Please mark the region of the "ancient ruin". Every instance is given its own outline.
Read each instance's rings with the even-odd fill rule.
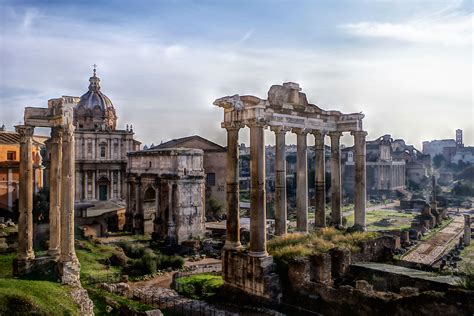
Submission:
[[[80,265],[75,253],[74,242],[75,152],[73,118],[73,100],[69,97],[64,96],[48,103],[48,108],[39,108],[29,107],[25,108],[24,125],[16,125],[16,130],[20,135],[20,170],[18,238],[18,244],[17,257],[14,263],[14,273],[18,276],[24,275],[34,271],[51,262],[55,263],[57,270],[62,282],[66,284],[74,284],[79,282],[79,275]],[[33,226],[32,205],[33,201],[32,162],[32,138],[35,127],[44,127],[51,128],[51,156],[50,179],[50,230],[48,258],[36,258],[33,249]]]
[[[155,239],[163,239],[171,244],[178,243],[193,237],[201,236],[204,231],[205,213],[204,209],[205,183],[203,164],[203,151],[198,149],[173,148],[169,149],[151,149],[128,153],[127,193],[127,210],[126,217],[128,228],[135,233],[146,234],[152,234]]]
[[[340,138],[343,132],[349,132],[354,136],[355,148],[355,228],[365,230],[366,180],[365,138],[367,134],[362,127],[363,113],[344,114],[338,111],[324,111],[314,104],[310,104],[297,83],[288,82],[281,85],[273,85],[268,92],[268,99],[261,99],[255,96],[239,95],[228,96],[215,100],[213,104],[224,109],[224,119],[221,126],[227,130],[227,230],[223,258],[223,277],[227,284],[257,296],[272,297],[278,278],[272,271],[272,257],[268,255],[266,245],[266,204],[265,181],[265,148],[264,131],[268,126],[276,135],[276,190],[275,213],[275,235],[284,235],[287,231],[285,152],[285,134],[290,131],[297,134],[297,231],[307,232],[311,229],[308,224],[307,136],[309,133],[315,136],[316,164],[316,193],[315,228],[326,227],[325,208],[325,180],[324,139],[327,134],[331,137],[332,207],[331,224],[337,226],[342,225],[341,200],[341,175]],[[239,207],[238,131],[246,126],[250,128],[251,174],[251,203],[250,242],[249,253],[242,251],[240,240]]]

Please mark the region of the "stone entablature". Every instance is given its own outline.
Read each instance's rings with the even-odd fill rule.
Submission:
[[[156,238],[162,238],[171,243],[179,243],[190,238],[200,236],[204,233],[205,211],[205,184],[203,164],[203,151],[198,149],[172,148],[174,149],[158,149],[144,150],[128,154],[127,179],[127,227],[137,233],[151,234]]]

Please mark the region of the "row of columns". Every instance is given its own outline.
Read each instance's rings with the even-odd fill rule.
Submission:
[[[77,260],[74,247],[74,206],[75,182],[74,131],[74,127],[70,124],[65,126],[52,128],[51,135],[50,205],[49,218],[50,218],[49,255],[64,262]],[[15,127],[20,136],[20,171],[19,196],[18,247],[17,260],[31,260],[35,258],[33,247],[33,197],[32,174],[33,170],[32,155],[32,146],[34,127],[21,125]]]
[[[265,186],[265,147],[264,134],[265,124],[257,122],[250,126],[251,181],[250,242],[250,256],[266,256],[266,209]],[[239,174],[238,131],[244,125],[236,124],[225,125],[227,132],[227,220],[226,249],[237,249],[241,247],[240,241],[239,198]],[[275,235],[287,234],[286,160],[285,153],[285,135],[290,129],[280,126],[273,126],[269,128],[275,133],[275,170]],[[308,199],[307,158],[307,135],[310,131],[299,128],[291,130],[297,134],[297,195],[296,199],[297,207],[297,231],[308,232]],[[351,132],[354,137],[355,149],[355,227],[365,230],[366,185],[365,138],[367,134],[364,130]],[[315,216],[315,227],[326,227],[325,204],[325,152],[324,139],[326,132],[319,131],[311,131],[315,138],[315,162],[316,166],[315,183],[316,187]],[[340,140],[342,132],[335,131],[328,133],[331,140],[331,224],[337,226],[342,225],[341,199],[341,169]]]

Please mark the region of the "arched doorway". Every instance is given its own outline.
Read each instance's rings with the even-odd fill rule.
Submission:
[[[100,201],[104,201],[108,200],[109,196],[108,191],[109,193],[109,182],[110,182],[108,178],[103,176],[103,177],[100,178],[97,183],[98,187],[98,196]]]
[[[143,207],[144,229],[144,234],[152,234],[154,231],[154,222],[156,214],[156,190],[152,187],[148,187],[145,191],[143,201]]]

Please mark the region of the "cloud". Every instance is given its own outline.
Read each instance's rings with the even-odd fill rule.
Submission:
[[[436,12],[419,17],[415,17],[407,21],[398,23],[386,22],[377,22],[363,21],[355,23],[349,23],[340,25],[340,27],[350,33],[360,37],[393,39],[403,41],[426,44],[426,43],[449,45],[473,45],[474,16],[470,13],[466,13],[458,10],[458,6],[451,5]]]

